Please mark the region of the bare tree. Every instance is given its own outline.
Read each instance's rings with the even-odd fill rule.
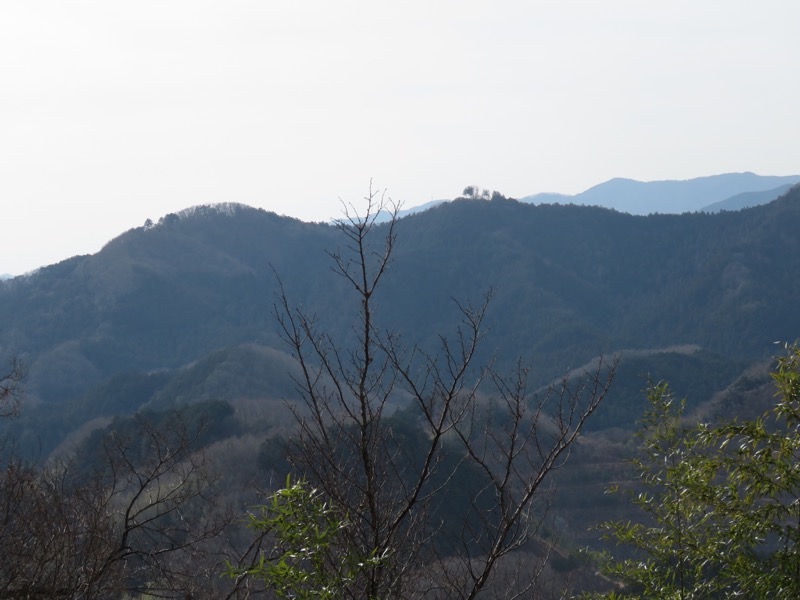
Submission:
[[[384,557],[370,564],[346,586],[350,598],[472,598],[489,587],[496,565],[535,538],[542,518],[549,476],[565,462],[588,417],[595,411],[607,391],[614,370],[600,366],[574,386],[567,379],[534,400],[527,390],[528,369],[522,365],[509,377],[500,376],[492,364],[476,367],[476,353],[484,334],[484,319],[492,295],[490,291],[477,306],[455,302],[460,321],[453,336],[440,335],[437,351],[405,345],[400,335],[382,330],[377,323],[374,297],[390,265],[395,244],[398,206],[370,189],[363,217],[350,206],[336,225],[346,241],[345,250],[330,253],[334,271],[348,283],[358,307],[350,344],[319,330],[314,317],[293,306],[282,287],[276,313],[283,337],[297,358],[302,374],[296,381],[303,402],[292,407],[298,423],[298,437],[290,442],[289,457],[301,474],[318,486],[352,525],[345,529],[349,545],[366,557]],[[469,498],[456,516],[446,501],[461,472],[474,480]],[[417,435],[411,434],[392,413],[400,399],[410,404]],[[506,590],[505,597],[517,597],[532,590],[540,571],[533,569],[527,582]],[[463,534],[455,537],[446,531],[442,515],[459,520]],[[379,229],[375,217],[387,209],[393,218]]]
[[[105,436],[90,473],[69,464],[38,468],[10,455],[5,457],[0,476],[0,598],[107,598],[139,593],[171,598],[202,597],[194,594],[206,584],[195,581],[202,572],[200,556],[204,543],[218,535],[229,521],[214,514],[208,493],[212,482],[201,454],[192,450],[198,432],[189,431],[177,415],[166,424],[157,426],[143,418],[138,418],[134,429],[126,433],[112,431]],[[216,577],[222,568],[218,563],[214,568]]]

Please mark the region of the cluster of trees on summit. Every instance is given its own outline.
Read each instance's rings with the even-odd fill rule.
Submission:
[[[0,450],[0,598],[729,598],[798,598],[800,558],[797,550],[800,497],[800,348],[789,343],[774,363],[775,340],[791,336],[797,307],[784,296],[799,284],[767,285],[786,265],[773,265],[772,249],[784,252],[800,243],[790,231],[799,218],[798,194],[742,214],[635,218],[589,207],[529,207],[473,190],[462,201],[399,220],[396,206],[370,190],[362,215],[351,209],[333,227],[285,220],[228,206],[224,215],[200,211],[127,233],[94,257],[69,260],[1,290],[0,315],[13,325],[2,349],[18,349],[0,385],[0,416],[9,429]],[[30,455],[37,418],[55,437],[43,458]],[[641,238],[655,263],[640,262],[629,246]],[[644,372],[659,367],[676,380],[672,386]],[[461,256],[477,276],[466,278],[451,256]],[[7,317],[23,301],[30,303],[17,322]],[[772,248],[753,243],[761,232],[772,236]],[[166,262],[156,260],[166,248],[181,249]],[[441,239],[445,224],[462,235]],[[671,254],[665,247],[679,235],[683,241]],[[621,299],[617,284],[635,297]],[[327,259],[320,271],[313,252]]]

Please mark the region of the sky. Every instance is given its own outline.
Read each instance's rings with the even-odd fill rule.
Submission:
[[[768,175],[800,174],[800,34],[800,2],[789,0],[616,0],[424,1],[184,0],[9,0],[0,2],[0,273],[18,274],[80,254],[93,253],[125,230],[193,205],[235,201],[313,222],[340,216],[343,202],[359,207],[371,184],[407,208],[459,195],[466,185],[476,185],[514,198],[546,191],[573,194],[617,176],[648,181],[747,171]]]

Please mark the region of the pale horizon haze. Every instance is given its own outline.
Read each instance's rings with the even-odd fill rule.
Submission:
[[[574,194],[617,176],[649,182],[748,171],[763,175],[800,174],[800,34],[800,3],[786,0],[679,0],[657,3],[630,0],[357,2],[353,1],[97,1],[13,0],[0,3],[0,223],[0,273],[18,274],[80,254],[93,253],[122,232],[193,205],[235,201],[309,221],[323,221],[340,215],[340,200],[358,205],[371,183],[407,208],[457,196],[467,184],[517,197],[543,192]]]

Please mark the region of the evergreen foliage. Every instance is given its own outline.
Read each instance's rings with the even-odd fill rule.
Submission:
[[[641,436],[643,457],[633,462],[644,490],[630,493],[645,520],[604,523],[603,527],[612,539],[637,551],[629,558],[609,558],[603,567],[606,574],[621,583],[620,589],[603,597],[610,598],[775,598],[788,600],[800,597],[800,387],[800,348],[794,345],[779,360],[773,376],[777,392],[773,410],[757,419],[691,426],[682,420],[683,403],[677,402],[664,382],[652,387],[649,396],[651,408],[642,420]]]
[[[301,600],[325,600],[342,598],[347,588],[362,570],[382,564],[382,557],[374,553],[363,557],[356,554],[354,548],[347,544],[343,531],[352,525],[346,516],[325,500],[320,490],[313,488],[304,480],[294,482],[287,476],[285,487],[272,494],[264,504],[248,515],[248,526],[260,535],[268,549],[256,553],[253,563],[244,568],[228,563],[226,573],[233,578],[253,577],[262,580],[268,590],[273,591],[277,597]]]

